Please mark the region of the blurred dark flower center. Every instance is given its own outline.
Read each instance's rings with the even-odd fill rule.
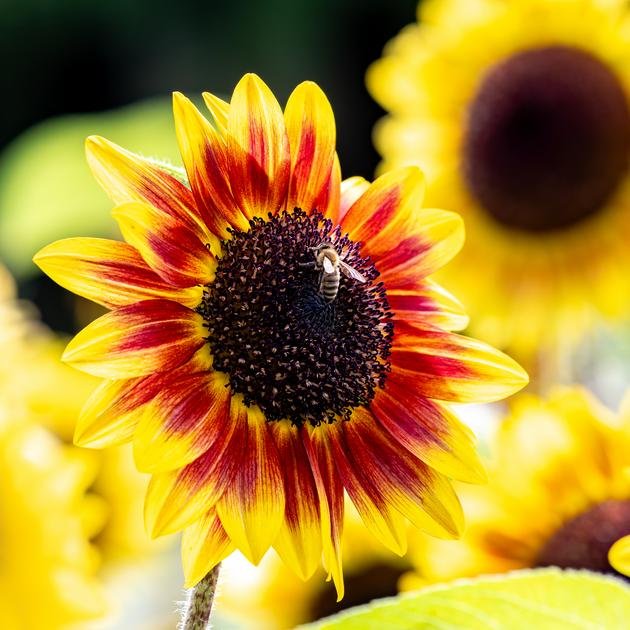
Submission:
[[[536,566],[555,566],[566,568],[586,569],[599,572],[619,575],[608,562],[608,550],[615,541],[624,536],[630,534],[630,500],[610,500],[598,504],[564,524],[544,545],[537,559]]]
[[[550,231],[568,227],[598,212],[615,192],[627,170],[630,151],[630,114],[625,93],[618,79],[606,65],[587,52],[566,46],[552,46],[517,53],[492,68],[484,78],[469,109],[463,149],[463,174],[470,190],[481,206],[502,225],[531,232]]]
[[[371,261],[360,256],[359,248],[320,214],[307,215],[299,209],[266,219],[254,218],[247,232],[232,231],[232,238],[224,241],[215,279],[206,289],[199,311],[206,321],[214,369],[228,374],[232,390],[243,395],[245,403],[259,405],[268,420],[290,419],[296,426],[308,421],[313,425],[350,417],[353,408],[370,403],[376,387],[383,385],[389,366],[388,360],[393,328],[384,286],[376,281],[378,273]],[[346,262],[366,277],[369,282],[361,283],[341,275],[338,292],[330,303],[325,300],[319,289],[320,270],[312,264],[315,259],[314,248],[325,242],[330,243]]]

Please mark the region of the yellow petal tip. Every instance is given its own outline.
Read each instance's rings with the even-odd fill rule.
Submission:
[[[183,93],[178,91],[174,91],[172,94],[172,98],[174,107],[180,107],[185,104],[186,104],[190,101],[189,100]]]
[[[102,136],[94,135],[89,135],[85,140],[85,147],[88,152],[95,148],[100,148],[103,144],[107,142]]]

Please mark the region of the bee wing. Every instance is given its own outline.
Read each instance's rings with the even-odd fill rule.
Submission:
[[[323,261],[323,268],[325,272],[330,274],[334,272],[335,268],[333,264],[329,258],[324,256]]]
[[[366,277],[355,269],[344,262],[339,260],[339,265],[341,270],[344,274],[344,275],[357,281],[362,283],[366,283],[368,281]]]

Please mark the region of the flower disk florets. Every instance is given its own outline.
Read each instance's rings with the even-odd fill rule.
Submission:
[[[231,237],[222,242],[222,253],[213,283],[207,285],[200,311],[206,322],[214,369],[228,374],[231,390],[243,395],[245,403],[258,405],[270,421],[286,419],[297,425],[307,422],[313,425],[349,418],[353,408],[370,403],[378,386],[382,387],[389,368],[388,358],[394,329],[383,283],[376,282],[378,272],[370,260],[360,256],[359,245],[341,234],[341,230],[318,213],[309,215],[297,208],[292,212],[251,220],[248,232],[231,230]],[[314,248],[325,242],[330,243],[346,262],[368,279],[365,284],[341,275],[338,293],[332,302],[326,302],[318,290],[321,270],[314,266]]]
[[[576,48],[555,45],[519,52],[490,69],[468,111],[468,128],[464,143],[464,174],[471,190],[483,207],[503,225],[535,233],[565,228],[599,211],[616,191],[627,170],[630,153],[630,112],[622,84],[609,68],[593,55]]]

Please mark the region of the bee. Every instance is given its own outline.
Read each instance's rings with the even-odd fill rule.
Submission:
[[[315,255],[315,261],[303,264],[306,266],[313,266],[320,271],[319,284],[319,293],[327,303],[332,303],[336,297],[339,289],[340,281],[340,271],[347,277],[355,280],[361,283],[365,283],[369,280],[365,276],[343,261],[341,256],[336,250],[330,242],[324,242],[313,248]]]

